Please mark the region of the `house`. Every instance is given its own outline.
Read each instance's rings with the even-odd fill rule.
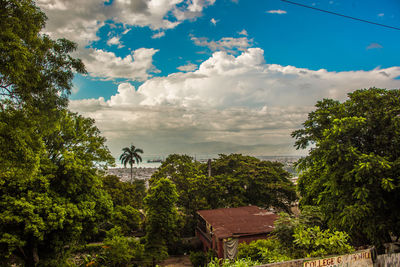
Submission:
[[[237,253],[239,244],[244,242],[249,243],[255,240],[267,238],[270,233],[274,228],[274,222],[277,218],[277,215],[273,213],[255,206],[244,206],[246,207],[230,208],[224,208],[209,210],[203,210],[197,211],[198,217],[198,224],[196,230],[196,234],[203,244],[204,250],[206,251],[210,249],[214,250],[217,254],[219,258],[225,258],[234,259]]]

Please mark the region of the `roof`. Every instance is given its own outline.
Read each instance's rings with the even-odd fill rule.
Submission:
[[[274,229],[273,225],[278,216],[273,213],[255,206],[244,206],[246,207],[232,208],[225,208],[209,210],[202,210],[197,212],[207,223],[211,225],[213,229],[212,232],[219,238],[226,238],[236,236],[242,236],[266,233],[270,232]]]

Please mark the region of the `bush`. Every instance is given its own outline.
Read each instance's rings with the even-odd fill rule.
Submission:
[[[328,229],[329,230],[321,230],[319,226],[309,228],[305,228],[299,227],[295,229],[295,233],[293,235],[295,244],[298,249],[304,251],[304,256],[309,257],[317,257],[326,255],[341,254],[349,253],[354,251],[354,248],[348,244],[349,238],[347,233],[338,231],[332,232]]]
[[[195,252],[190,252],[190,260],[193,266],[196,267],[203,267],[207,265],[207,258],[206,254],[202,251],[199,251]]]
[[[128,206],[116,206],[112,214],[111,222],[112,222],[114,226],[117,226],[121,228],[122,232],[125,235],[129,235],[133,233],[131,232],[138,230],[140,225],[141,220],[140,213],[139,211],[131,206],[127,205]]]
[[[259,261],[263,263],[268,263],[279,262],[284,261],[292,259],[282,251],[282,245],[278,240],[273,238],[267,239],[262,239],[248,243],[250,244],[243,243],[239,245],[239,249],[237,257],[239,259],[249,259],[252,261]]]
[[[120,235],[120,229],[114,228],[110,230],[108,235],[104,242],[104,259],[107,266],[117,266],[126,265],[135,261],[139,261],[143,260],[144,250],[144,246],[139,241],[132,237],[127,237]]]

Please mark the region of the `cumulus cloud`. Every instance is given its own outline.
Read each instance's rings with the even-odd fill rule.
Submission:
[[[315,70],[265,63],[263,50],[259,48],[249,48],[236,56],[223,51],[216,52],[196,69],[191,71],[174,73],[167,76],[150,78],[137,88],[128,83],[119,84],[117,93],[108,100],[102,98],[71,101],[70,108],[87,116],[93,117],[103,134],[108,138],[110,148],[116,157],[124,145],[133,142],[139,144],[148,154],[165,154],[177,152],[215,154],[220,153],[237,152],[261,155],[268,153],[278,155],[294,154],[293,141],[290,136],[290,132],[299,128],[317,101],[323,98],[345,99],[348,92],[362,88],[368,88],[374,86],[382,88],[400,88],[400,80],[394,79],[400,75],[400,67],[362,71],[332,72],[323,69]]]
[[[266,11],[267,13],[272,14],[277,14],[281,15],[283,14],[287,14],[287,11],[278,9],[279,10],[272,10]]]
[[[215,26],[217,24],[218,20],[216,20],[213,18],[209,21]]]
[[[374,49],[379,49],[384,47],[378,43],[372,43],[370,44],[366,47],[367,50]]]
[[[189,71],[193,71],[197,69],[197,65],[192,63],[189,63],[189,64],[177,67],[178,70],[185,71],[185,72]]]
[[[211,40],[209,42],[208,38],[202,37],[191,36],[191,40],[198,46],[208,47],[210,50],[215,51],[219,50],[231,52],[235,52],[236,50],[240,51],[244,51],[252,45],[253,41],[253,40],[246,37],[235,38],[233,37],[225,37],[217,41]]]
[[[90,48],[89,53],[81,55],[87,70],[91,76],[109,78],[107,79],[124,78],[134,80],[143,81],[151,77],[151,73],[158,73],[159,71],[154,66],[152,56],[159,51],[156,49],[141,48],[134,51],[130,54],[123,58],[117,56],[112,52],[107,52],[103,50]]]
[[[120,69],[127,65],[117,66],[114,63],[122,62],[126,63],[130,60],[121,61],[118,57],[104,50],[100,50],[86,49],[92,42],[100,40],[96,33],[100,28],[110,21],[116,24],[122,24],[125,30],[122,35],[127,34],[130,30],[129,26],[149,27],[153,30],[159,32],[153,35],[153,39],[161,37],[165,34],[163,30],[174,28],[185,20],[192,20],[202,15],[202,11],[207,7],[214,4],[216,0],[118,0],[110,1],[106,4],[101,0],[37,0],[37,5],[47,14],[48,21],[44,32],[54,38],[66,38],[75,42],[78,44],[78,56],[84,60],[85,65],[89,66],[100,65],[104,61],[89,61],[99,59],[99,54],[106,55],[113,64],[106,64],[106,66],[115,66]],[[121,49],[122,45],[118,37],[114,37],[107,41],[108,45],[118,45]],[[140,68],[140,72],[136,74],[129,74],[126,78],[131,79],[133,76],[144,77],[142,69]],[[105,66],[100,67],[103,69],[100,73],[111,72],[116,72],[112,69],[105,70]],[[140,65],[148,65],[147,61]],[[150,68],[144,72],[152,72]],[[105,77],[111,77],[114,75],[109,75]],[[132,62],[128,64],[132,67]]]

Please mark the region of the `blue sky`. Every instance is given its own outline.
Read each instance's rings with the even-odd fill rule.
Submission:
[[[77,57],[82,58],[88,70],[88,76],[75,76],[70,108],[85,115],[95,118],[98,126],[107,139],[112,153],[117,156],[123,146],[133,143],[151,154],[186,153],[212,154],[237,152],[255,155],[298,155],[306,152],[294,150],[290,132],[300,127],[317,100],[326,97],[344,100],[348,92],[373,86],[391,89],[400,87],[400,54],[398,50],[400,31],[349,19],[309,9],[278,0],[114,0],[106,3],[98,0],[89,0],[82,3],[77,0],[39,0],[38,5],[45,11],[49,18],[45,32],[55,38],[66,37],[78,43]],[[296,0],[298,3],[394,27],[400,27],[400,2],[396,0],[346,0]]]

